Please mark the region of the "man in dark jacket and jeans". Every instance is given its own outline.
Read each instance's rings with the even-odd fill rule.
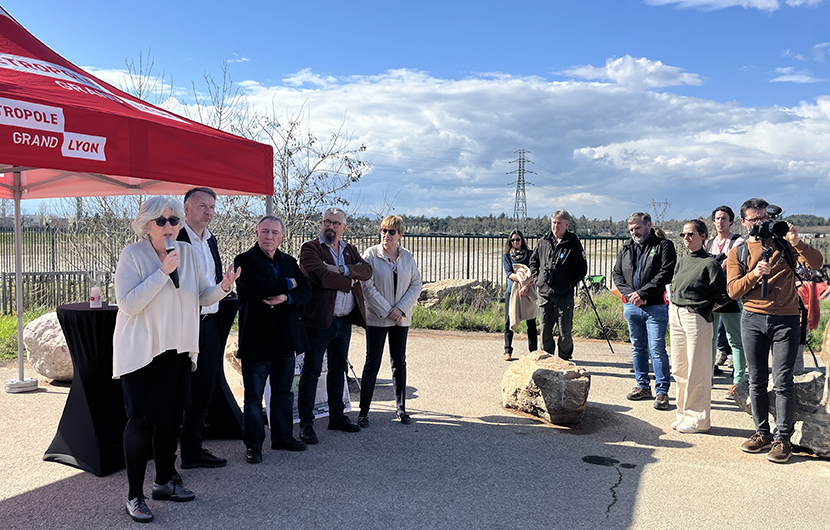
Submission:
[[[630,400],[652,399],[648,362],[651,357],[656,379],[654,409],[667,410],[669,405],[670,367],[665,342],[665,338],[668,321],[668,307],[664,300],[665,286],[671,283],[677,258],[673,242],[654,235],[650,214],[635,211],[627,220],[631,240],[624,243],[619,252],[613,271],[613,279],[624,300],[624,315],[627,321],[632,345],[632,355],[637,385],[626,397]]]
[[[553,325],[557,324],[559,337],[559,358],[570,360],[573,354],[572,326],[574,302],[574,288],[587,274],[587,264],[583,248],[577,236],[567,230],[571,217],[566,210],[555,210],[551,217],[551,231],[540,239],[530,259],[529,267],[539,294],[538,299],[542,332],[542,349],[552,355],[555,351]]]
[[[262,402],[266,381],[270,376],[271,391],[270,408],[271,448],[298,451],[306,450],[305,442],[293,438],[293,396],[292,389],[295,367],[295,354],[309,351],[310,347],[300,315],[300,309],[311,297],[311,285],[294,258],[278,249],[285,236],[284,224],[278,217],[264,216],[257,225],[257,243],[249,250],[237,256],[233,265],[241,270],[237,283],[240,304],[239,315],[239,344],[238,355],[241,359],[244,393],[243,440],[247,448],[246,461],[252,465],[262,462],[262,446],[265,436]]]

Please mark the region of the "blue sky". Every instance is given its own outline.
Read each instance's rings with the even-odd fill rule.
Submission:
[[[830,0],[582,0],[549,2],[431,1],[212,2],[0,0],[0,4],[32,33],[69,60],[114,83],[127,60],[151,49],[158,69],[170,75],[185,108],[191,84],[208,71],[217,76],[224,60],[252,103],[265,108],[273,102],[288,115],[305,102],[314,128],[322,132],[338,128],[343,119],[374,168],[352,190],[352,201],[366,211],[379,207],[385,194],[399,213],[438,215],[512,214],[515,187],[510,187],[516,149],[529,150],[528,214],[536,217],[561,207],[581,216],[618,219],[657,200],[671,202],[667,217],[680,219],[705,214],[723,202],[736,208],[749,196],[761,196],[793,213],[830,214]]]

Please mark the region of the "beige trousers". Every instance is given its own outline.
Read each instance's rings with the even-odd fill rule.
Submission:
[[[671,345],[671,360],[672,374],[676,382],[677,393],[676,402],[676,420],[700,431],[707,431],[710,427],[712,375],[711,349],[713,332],[713,326],[697,313],[688,308],[676,306],[672,304],[669,309],[669,318]]]

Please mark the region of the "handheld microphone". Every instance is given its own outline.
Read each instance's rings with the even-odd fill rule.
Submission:
[[[180,286],[179,282],[179,278],[177,270],[173,270],[169,275],[174,285],[174,287],[178,289]],[[175,244],[173,240],[168,238],[169,239],[165,239],[165,248],[168,253],[176,249]]]

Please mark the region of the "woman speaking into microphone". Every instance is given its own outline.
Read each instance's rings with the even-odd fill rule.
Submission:
[[[116,270],[116,295],[118,307],[113,343],[113,378],[121,378],[127,421],[124,434],[124,447],[129,489],[126,511],[135,521],[148,522],[154,518],[144,499],[143,486],[146,465],[152,450],[155,460],[156,478],[152,490],[152,499],[182,502],[193,500],[196,495],[173,477],[178,428],[187,396],[186,371],[198,368],[199,306],[214,304],[226,296],[240,272],[229,269],[218,286],[209,284],[193,248],[188,243],[174,242],[183,210],[179,202],[171,198],[159,196],[145,201],[131,227],[141,240],[126,247],[122,252]]]

